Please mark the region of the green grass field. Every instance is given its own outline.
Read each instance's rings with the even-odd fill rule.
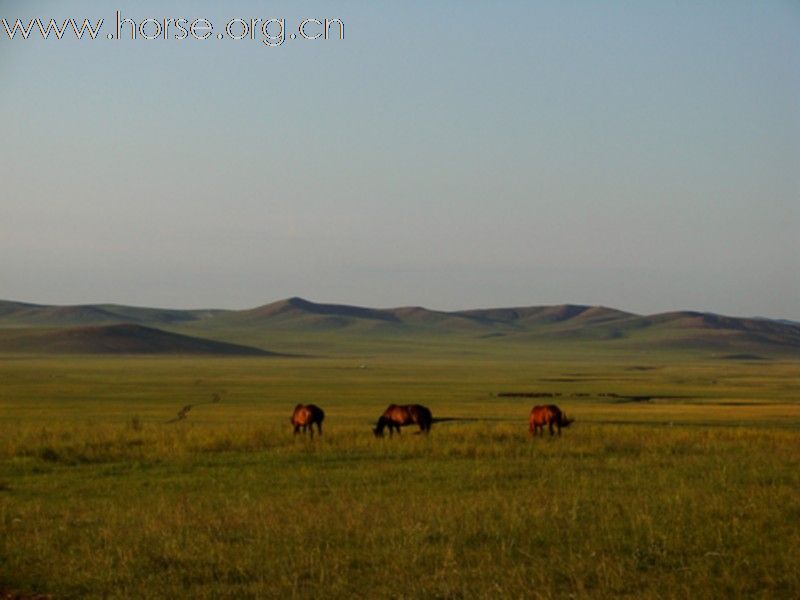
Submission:
[[[406,350],[316,358],[184,358],[0,357],[0,589],[63,598],[415,598],[728,598],[732,597],[797,598],[800,594],[800,369],[798,361],[727,361],[671,354],[583,355],[505,350],[485,355],[455,346],[416,353]],[[375,440],[369,428],[389,402],[426,404],[439,419],[429,437],[409,430],[394,439]],[[577,420],[560,438],[529,439],[526,419],[532,403],[556,402]],[[296,402],[314,402],[326,409],[325,434],[314,441],[292,435],[288,419]],[[561,395],[542,400],[497,396],[503,392],[544,392]],[[168,423],[185,404],[198,404],[183,421]],[[633,401],[623,396],[649,396],[649,401]]]

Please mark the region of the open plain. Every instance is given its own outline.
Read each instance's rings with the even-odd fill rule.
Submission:
[[[434,338],[401,344],[339,346],[322,357],[63,356],[3,355],[0,364],[0,588],[63,598],[109,597],[284,598],[293,597],[606,598],[798,597],[800,582],[800,362],[790,357],[757,360],[725,359],[693,352],[595,352],[579,346],[492,346],[492,341],[446,343]],[[437,420],[426,437],[407,427],[401,436],[374,439],[370,427],[390,402],[425,404]],[[529,438],[526,415],[535,403],[556,403],[577,421],[559,437]],[[293,436],[289,418],[295,403],[316,403],[327,411],[323,437]]]

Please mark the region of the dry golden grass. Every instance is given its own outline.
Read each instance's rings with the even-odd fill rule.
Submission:
[[[361,369],[345,360],[187,360],[33,359],[0,361],[0,587],[69,598],[275,598],[298,597],[365,598],[439,597],[444,598],[643,598],[798,597],[800,589],[800,416],[797,403],[797,364],[748,365],[666,362],[649,371],[630,370],[630,363],[465,361],[385,359]],[[436,423],[430,436],[405,434],[376,441],[369,428],[388,402],[420,401],[449,421]],[[547,391],[578,420],[561,438],[529,439],[526,414],[535,399],[497,397],[502,390]],[[297,401],[312,401],[326,408],[325,435],[313,441],[292,435],[288,419]],[[184,405],[208,400],[220,393],[220,403],[197,405],[183,421],[168,423]],[[599,394],[679,396],[639,404]]]

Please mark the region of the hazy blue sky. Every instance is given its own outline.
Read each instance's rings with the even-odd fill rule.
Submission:
[[[0,18],[69,17],[113,20],[116,7],[130,17],[207,17],[219,27],[232,17],[285,17],[292,26],[303,17],[340,17],[345,24],[345,41],[291,41],[272,49],[257,41],[9,41],[0,29],[0,298],[50,303],[112,302],[181,307],[249,307],[288,296],[381,306],[413,304],[442,308],[563,303],[603,304],[639,312],[688,309],[800,319],[800,1],[608,1],[604,2],[305,1],[0,2]]]

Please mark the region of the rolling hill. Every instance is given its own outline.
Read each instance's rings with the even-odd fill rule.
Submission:
[[[0,352],[62,354],[161,354],[251,356],[266,356],[274,354],[260,349],[162,331],[154,328],[131,324],[52,328],[17,328],[0,330]]]
[[[356,342],[364,348],[382,343],[431,344],[444,341],[488,348],[503,345],[518,347],[580,344],[600,350],[685,350],[744,355],[767,353],[800,356],[800,325],[792,322],[755,318],[740,318],[700,312],[682,311],[643,316],[602,306],[569,305],[495,308],[454,311],[438,311],[415,306],[382,309],[338,304],[317,303],[295,297],[246,310],[186,310],[133,307],[106,304],[71,306],[52,306],[0,301],[0,351],[52,351],[47,348],[69,348],[74,351],[120,352],[114,348],[136,347],[173,348],[170,352],[206,352],[233,353],[233,348],[207,346],[219,342],[236,344],[240,352],[259,352],[259,348],[277,349],[276,342],[297,351],[336,351],[336,347]],[[126,339],[124,330],[110,327],[123,324],[139,327]],[[164,336],[183,335],[182,341]],[[136,345],[129,338],[140,338]]]

